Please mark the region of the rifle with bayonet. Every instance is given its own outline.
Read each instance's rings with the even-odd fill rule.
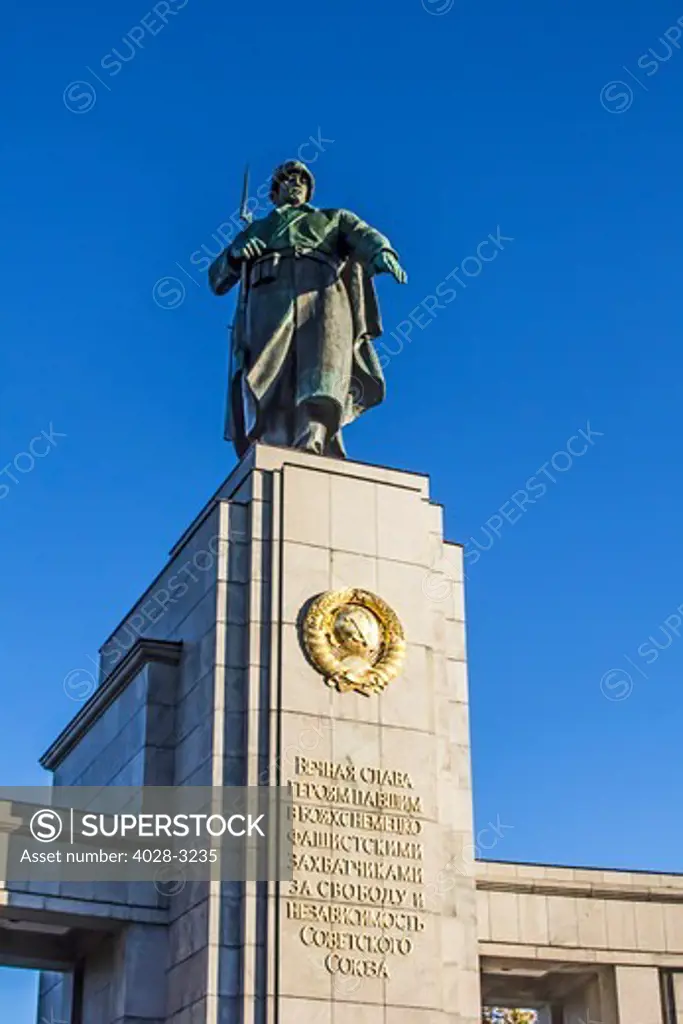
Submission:
[[[244,359],[244,334],[246,327],[248,280],[248,260],[242,259],[240,270],[240,285],[238,301],[231,331],[229,359],[228,392],[226,406],[224,437],[237,443],[238,438],[232,436],[231,421],[235,424],[235,433],[245,436],[244,413],[242,396],[241,373],[239,380],[235,380],[234,367],[237,346],[240,346],[241,358]],[[245,229],[252,223],[252,215],[249,209],[249,167],[247,166],[244,173],[242,196],[240,206],[240,219]]]

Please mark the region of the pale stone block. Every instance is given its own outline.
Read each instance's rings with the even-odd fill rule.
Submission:
[[[385,1007],[379,1004],[371,1005],[361,1002],[336,1002],[334,1006],[334,1024],[385,1024]],[[362,985],[358,992],[358,997],[362,998]]]
[[[664,917],[667,952],[683,953],[683,906],[680,902],[675,904],[665,904],[663,908]],[[680,1008],[683,1012],[683,1003]]]
[[[478,971],[467,970],[461,972],[459,991],[459,1012],[463,1020],[478,1021],[481,1013],[481,1003],[480,976]]]
[[[377,589],[377,561],[373,556],[356,554],[346,551],[336,551],[332,552],[332,567],[330,587],[334,590],[340,590],[353,587],[368,590],[374,593]]]
[[[520,879],[542,883],[545,878],[545,869],[536,865],[522,864],[516,864],[516,876]]]
[[[545,896],[520,893],[518,897],[519,925],[519,941],[525,944],[536,945],[547,945],[549,941],[549,930],[547,904],[547,900]]]
[[[464,622],[452,621],[446,622],[446,652],[449,658],[455,661],[465,661],[466,657],[466,639],[465,626]]]
[[[472,840],[470,836],[464,837],[440,828],[435,822],[423,822],[423,830],[419,837],[424,847],[423,872],[425,882],[423,891],[426,909],[428,913],[447,917],[460,915],[460,903],[458,896],[464,886],[472,887],[469,872],[470,867],[463,854],[463,845]]]
[[[478,935],[479,941],[489,941],[491,937],[490,915],[489,900],[490,893],[482,890],[477,890],[477,907]]]
[[[449,617],[453,617],[452,607],[449,602],[448,594],[452,593],[454,585],[462,584],[464,578],[463,567],[463,552],[460,545],[445,542],[440,538],[431,533],[430,538],[429,553],[430,557],[428,564],[430,572],[435,578],[430,582],[435,594],[439,593],[441,599],[446,602],[445,607]]]
[[[327,716],[333,712],[333,691],[326,683],[324,677],[311,666],[302,651],[298,628],[292,624],[286,624],[282,626],[281,639],[281,660],[283,672],[282,705],[288,711]]]
[[[281,744],[278,758],[283,779],[290,779],[294,777],[296,757],[303,756],[316,759],[333,760],[332,741],[333,733],[337,726],[332,719],[321,716],[294,713],[284,710],[281,717]]]
[[[337,692],[336,689],[330,689],[332,704],[332,715],[337,720],[351,722],[379,724],[381,706],[384,699],[384,694],[373,694],[369,696],[353,691],[342,693]],[[319,677],[322,683],[322,677]]]
[[[569,883],[573,881],[572,873],[572,869],[554,866],[547,866],[545,869],[545,875],[546,879],[559,882]]]
[[[425,1009],[400,1007],[387,1005],[384,1009],[385,1013],[385,1024],[466,1024],[459,1018],[447,1017],[438,1011]],[[478,1020],[475,1024],[479,1024]]]
[[[444,541],[443,546],[443,556],[447,565],[449,578],[457,582],[462,583],[465,577],[465,573],[464,546],[458,542]]]
[[[459,783],[460,766],[459,761],[459,747],[452,743],[449,738],[436,732],[435,743],[437,754],[436,764],[437,778],[448,786],[458,789],[466,789],[470,787]],[[444,714],[440,709],[437,701],[437,714]]]
[[[283,486],[281,498],[283,505],[283,536],[285,541],[291,541],[328,548],[330,544],[331,506],[331,482],[334,478],[328,474],[286,465],[283,471]]]
[[[473,815],[472,796],[469,790],[455,789],[450,780],[444,780],[442,776],[437,779],[438,795],[438,820],[442,826],[460,831],[471,831],[473,824]]]
[[[447,1013],[455,1014],[459,1014],[459,1008],[461,993],[462,974],[463,974],[461,967],[452,963],[444,963],[442,971],[442,1005]]]
[[[467,704],[469,699],[468,691],[467,668],[465,662],[448,659],[446,663],[448,693],[450,698],[455,701]]]
[[[227,623],[223,622],[217,622],[215,628],[215,637],[213,642],[214,654],[214,666],[224,666],[228,664],[227,657]]]
[[[432,681],[432,686],[435,697],[438,697],[450,699],[451,695],[449,685],[447,663],[448,659],[442,650],[431,647],[425,649],[425,653],[427,661],[427,678]]]
[[[641,967],[617,966],[615,970],[617,997],[619,1012],[619,1024],[662,1024],[659,973],[656,967]]]
[[[558,946],[578,946],[578,924],[576,906],[576,901],[573,897],[551,896],[548,899],[548,915],[550,944]]]
[[[576,900],[579,940],[580,945],[592,948],[605,948],[607,944],[607,927],[605,901],[598,899],[580,899]]]
[[[664,952],[666,948],[666,942],[664,926],[663,906],[653,903],[635,902],[636,931],[638,942],[638,948],[643,950]]]
[[[251,539],[250,521],[251,505],[238,501],[232,501],[227,504],[227,539],[230,544],[240,543],[244,544],[248,544]],[[225,506],[220,509],[224,517]]]
[[[417,566],[392,561],[380,561],[378,565],[378,591],[380,596],[391,605],[403,624],[407,642],[429,647],[434,644],[434,621],[433,606],[425,592],[426,571]]]
[[[466,791],[471,791],[471,759],[469,747],[453,743],[451,739],[437,736],[437,745],[438,759],[437,770],[440,778],[448,779],[449,784],[455,789]]]
[[[476,928],[476,900],[474,894],[474,880],[476,876],[476,853],[471,832],[459,833],[452,830],[440,829],[440,842],[436,839],[430,840],[439,851],[442,859],[434,878],[436,883],[427,887],[427,892],[432,895],[434,911],[445,915],[463,916],[463,897],[467,896],[473,929],[473,935]]]
[[[452,743],[467,746],[469,743],[470,734],[469,721],[469,712],[468,705],[458,702],[449,701],[446,710],[448,730],[447,734]]]
[[[457,622],[465,622],[465,607],[466,597],[464,583],[454,583],[452,593],[452,600],[446,617]]]
[[[614,886],[620,888],[629,887],[637,883],[637,876],[633,873],[625,871],[603,870],[601,873],[602,877],[602,881],[610,886]]]
[[[675,1022],[671,1022],[671,1024],[683,1024],[683,973],[677,973],[673,975],[673,983],[676,1017]]]
[[[421,795],[425,818],[433,821],[437,820],[436,749],[431,737],[427,734],[410,730],[385,727],[380,736],[378,729],[377,741],[381,754],[383,767],[399,769],[409,773],[413,782],[415,795]],[[365,763],[378,763],[370,761]]]
[[[258,623],[262,636],[267,636],[273,619],[273,596],[270,584],[257,581],[247,589],[248,596],[246,602],[248,622],[253,630]]]
[[[241,995],[251,1001],[258,997],[262,998],[266,995],[261,979],[260,965],[263,963],[264,947],[254,943],[246,942],[234,951],[237,955],[241,973],[238,974],[238,990]],[[272,994],[273,978],[268,988],[268,995]],[[257,908],[256,914],[260,913]],[[253,933],[251,937],[255,937]]]
[[[252,449],[255,468],[259,470],[278,470],[284,467],[295,466],[350,478],[358,478],[414,490],[426,497],[428,496],[428,479],[426,475],[357,462],[327,458],[293,449],[286,449],[258,444]]]
[[[332,1024],[332,1003],[329,999],[317,1000],[287,997],[283,997],[278,1000],[279,1006],[279,1024],[319,1024]]]
[[[377,555],[378,531],[376,485],[368,481],[337,476],[332,476],[331,481],[331,547],[336,550],[350,551],[361,554]]]
[[[391,756],[384,756],[380,742],[380,730],[378,724],[356,721],[335,720],[333,715],[332,744],[332,760],[339,763],[348,761],[357,766],[378,766],[395,768],[406,770],[401,760],[395,763],[391,760]]]
[[[283,906],[280,922],[280,973],[280,990],[283,996],[292,996],[301,998],[330,999],[332,995],[332,976],[325,967],[324,960],[330,950],[305,944],[300,937],[307,927],[305,923],[289,919]],[[309,932],[314,929],[308,927]]]
[[[495,942],[511,942],[515,943],[520,941],[518,899],[518,895],[514,893],[500,892],[489,892],[491,940]]]
[[[430,533],[440,540],[443,538],[444,530],[444,506],[437,502],[430,501],[426,504],[428,528]]]
[[[455,965],[458,970],[463,969],[478,970],[477,945],[470,926],[460,919],[452,917],[442,917],[441,922],[443,963]]]
[[[596,885],[602,881],[602,872],[592,869],[573,869],[572,874],[575,881],[584,882],[590,885]]]
[[[289,543],[284,544],[282,570],[283,622],[296,624],[300,619],[304,606],[314,598],[331,588],[331,561],[330,552],[326,549],[303,544]]]
[[[517,864],[495,861],[490,861],[482,860],[477,863],[477,873],[481,872],[481,877],[489,879],[512,881],[516,879],[517,875]]]
[[[429,520],[426,503],[417,493],[401,489],[377,485],[377,552],[380,558],[385,558],[427,566],[429,561]]]
[[[473,876],[471,872],[462,883],[459,884],[457,892],[457,900],[456,913],[460,920],[467,926],[470,931],[470,941],[476,942],[477,920],[477,904],[476,889],[473,883]]]
[[[332,997],[334,1008],[342,1002],[360,1001],[369,1005],[381,1005],[383,1001],[386,981],[373,978],[365,978],[350,974],[343,975],[337,972],[331,976],[332,980]]]
[[[441,931],[435,919],[429,919],[425,931],[415,937],[415,948],[409,956],[392,957],[387,961],[392,977],[385,982],[385,1002],[399,1006],[431,1009],[441,1009],[443,994],[442,976],[443,966],[441,952]]]
[[[382,725],[403,727],[431,733],[435,732],[434,702],[432,698],[426,648],[408,643],[404,666],[399,675],[391,682],[378,701],[379,720]]]
[[[449,621],[446,617],[444,608],[434,601],[430,600],[432,635],[432,643],[435,650],[439,652],[446,652],[448,645],[448,637]]]

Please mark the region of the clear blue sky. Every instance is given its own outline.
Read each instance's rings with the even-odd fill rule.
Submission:
[[[213,299],[192,257],[236,208],[245,158],[258,182],[311,136],[328,140],[314,165],[320,205],[349,207],[391,236],[410,275],[407,287],[379,280],[386,336],[493,232],[514,238],[479,270],[472,260],[454,299],[421,328],[387,367],[389,401],[347,433],[352,457],[428,472],[453,540],[490,544],[481,528],[493,515],[501,537],[469,564],[468,609],[477,828],[497,819],[513,827],[488,855],[500,858],[680,870],[682,638],[652,661],[638,650],[682,604],[681,437],[683,211],[681,201],[683,51],[673,48],[667,63],[660,38],[683,12],[674,3],[594,0],[555,5],[539,0],[455,0],[348,0],[343,4],[260,2],[247,13],[214,0],[171,0],[165,26],[144,2],[33,6],[9,0],[11,43],[0,70],[7,125],[2,138],[3,275],[3,367],[0,382],[0,464],[11,463],[42,430],[64,433],[30,472],[2,475],[2,707],[5,729],[0,766],[3,783],[37,782],[37,756],[77,708],[61,685],[68,672],[83,665],[162,564],[170,545],[235,463],[222,437],[227,324],[233,301]],[[580,458],[556,457],[555,482],[536,473],[587,423],[602,435]],[[186,298],[175,308],[162,308],[152,299],[156,281],[171,276],[182,280]],[[12,998],[0,975],[0,1006],[15,1024],[32,1021],[29,996]],[[536,474],[535,502],[516,515],[505,503]],[[156,292],[162,303],[175,302],[177,285],[164,282]],[[608,675],[626,668],[635,682]]]

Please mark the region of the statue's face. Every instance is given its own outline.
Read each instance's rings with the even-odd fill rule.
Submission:
[[[276,205],[280,206],[286,203],[296,206],[300,205],[306,201],[308,192],[308,180],[306,174],[300,169],[295,167],[286,171],[280,180],[277,187],[276,200]]]

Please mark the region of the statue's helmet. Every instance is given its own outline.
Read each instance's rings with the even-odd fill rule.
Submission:
[[[289,172],[293,170],[298,170],[304,174],[308,186],[306,199],[307,203],[312,197],[315,185],[315,180],[313,174],[307,166],[298,160],[288,160],[277,167],[273,173],[270,192],[270,198],[272,202],[275,202],[279,185]]]

